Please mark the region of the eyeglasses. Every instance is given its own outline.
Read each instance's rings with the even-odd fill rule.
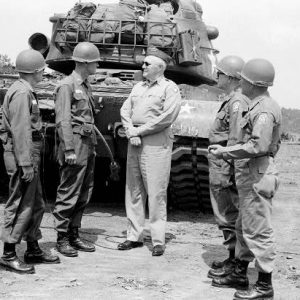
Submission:
[[[144,65],[147,67],[151,65],[152,64],[146,61],[144,61],[143,64]]]
[[[218,79],[220,75],[226,75],[226,74],[220,71],[217,71],[216,76]]]

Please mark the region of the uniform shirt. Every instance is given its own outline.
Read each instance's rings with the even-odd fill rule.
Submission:
[[[3,104],[2,127],[4,132],[6,132],[8,137],[12,138],[14,152],[18,166],[32,166],[32,157],[31,153],[32,149],[32,133],[37,131],[39,132],[42,128],[42,122],[41,120],[37,97],[29,83],[23,79],[18,79],[7,91]]]
[[[55,101],[56,123],[59,135],[64,145],[64,150],[74,150],[73,133],[73,128],[77,127],[84,124],[94,124],[94,100],[93,100],[91,88],[87,80],[83,81],[79,74],[74,71],[71,75],[62,80],[56,88],[54,93]]]
[[[121,108],[121,117],[124,128],[127,129],[133,126],[138,126],[137,131],[139,136],[143,136],[161,131],[168,127],[170,127],[177,117],[180,110],[180,105],[181,95],[178,86],[172,81],[162,76],[152,83],[147,81],[143,81],[136,84],[128,98],[123,104]]]
[[[236,128],[236,124],[239,120],[243,112],[248,110],[248,98],[240,93],[236,91],[231,93],[227,96],[225,98],[222,104],[212,125],[209,134],[209,140],[210,144],[231,145],[235,144],[237,140],[237,133],[235,129]]]
[[[224,159],[230,159],[228,158],[238,159],[256,157],[267,155],[274,156],[279,149],[280,143],[281,128],[282,120],[281,110],[277,102],[271,99],[267,91],[266,93],[252,100],[252,101],[249,107],[249,111],[241,120],[239,124],[237,124],[239,133],[238,134],[238,144],[225,148],[225,152],[223,154]]]

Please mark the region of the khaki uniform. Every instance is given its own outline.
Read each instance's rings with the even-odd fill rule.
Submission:
[[[270,98],[269,93],[265,94],[251,101],[248,113],[242,119],[239,125],[238,144],[225,149],[224,159],[235,159],[236,182],[240,199],[240,212],[238,222],[241,226],[237,233],[237,237],[238,241],[236,249],[236,257],[245,261],[252,261],[254,256],[256,260],[256,265],[259,272],[270,273],[273,269],[273,263],[275,255],[274,242],[274,235],[271,223],[272,199],[279,185],[278,174],[274,162],[274,157],[279,149],[282,117],[280,108],[276,102]]]
[[[235,225],[238,215],[238,196],[237,189],[235,184],[233,162],[215,158],[212,154],[208,154],[209,167],[210,189],[211,202],[216,221],[219,227],[219,229],[223,231],[224,240],[223,245],[230,251],[235,251],[236,240]],[[248,98],[238,92],[234,92],[226,97],[219,110],[210,131],[209,136],[210,144],[219,144],[224,146],[236,144],[236,131],[234,130],[242,115],[242,114],[248,110]]]
[[[84,210],[90,199],[92,193],[94,178],[95,152],[96,137],[94,130],[94,102],[91,91],[91,87],[87,81],[83,81],[77,73],[73,72],[72,74],[63,80],[56,89],[55,94],[55,101],[56,122],[59,139],[58,155],[58,159],[60,166],[60,183],[58,187],[54,215],[56,219],[56,228],[58,232],[67,232],[69,228],[76,227],[81,227],[81,221]],[[65,151],[73,150],[77,157],[77,161],[75,165],[70,165],[65,162]]]
[[[161,76],[152,85],[145,81],[135,85],[130,95],[121,108],[121,118],[125,129],[135,126],[142,141],[142,145],[138,147],[128,144],[127,165],[126,192],[126,211],[128,220],[127,239],[131,241],[141,241],[145,220],[145,205],[148,194],[150,228],[153,245],[165,245],[165,240],[167,189],[169,180],[173,140],[170,127],[178,115],[180,108],[180,102],[181,98],[179,89],[175,83]]]
[[[42,197],[42,192],[39,169],[40,163],[40,154],[42,147],[42,136],[41,132],[42,126],[37,98],[31,86],[24,79],[19,79],[8,90],[3,103],[2,138],[4,145],[4,159],[6,168],[10,177],[9,190],[10,188],[9,198],[5,206],[4,215],[4,223],[1,235],[2,241],[8,243],[19,243],[23,239],[29,241],[35,241],[41,238],[40,224],[42,220],[45,207]],[[34,169],[34,176],[32,182],[26,182],[21,178],[23,175],[22,166],[32,166]]]

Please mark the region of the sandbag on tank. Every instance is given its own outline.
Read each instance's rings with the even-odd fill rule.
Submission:
[[[66,19],[63,23],[62,28],[63,29],[58,35],[56,39],[57,42],[72,42],[79,41],[77,42],[85,41],[87,34],[86,34],[88,27],[88,19],[92,16],[96,9],[96,5],[91,2],[84,2],[82,3],[76,3],[74,7],[68,12]]]
[[[145,39],[144,43],[146,44],[153,45],[157,47],[171,47],[175,45],[176,37],[176,31],[175,24],[171,21],[170,17],[173,13],[173,8],[170,2],[166,2],[159,5],[159,6],[154,4],[150,5],[150,9],[147,14],[145,20],[147,23],[147,34],[145,35]]]
[[[88,27],[91,31],[90,38],[90,42],[101,43],[112,43],[115,37],[115,32],[119,25],[119,21],[114,21],[116,18],[115,11],[117,10],[113,7],[105,6],[99,4],[96,10],[89,21]]]
[[[184,18],[189,19],[201,20],[202,18],[203,11],[201,5],[194,0],[180,0],[179,3],[179,9],[177,13],[176,12],[176,16]]]
[[[147,3],[142,0],[120,0],[119,4],[119,8],[116,12],[116,16],[120,19],[126,21],[122,21],[122,25],[121,30],[122,34],[121,43],[128,44],[134,44],[134,37],[136,33],[136,43],[140,43],[143,41],[144,23],[140,22],[139,18],[144,16],[146,11]]]

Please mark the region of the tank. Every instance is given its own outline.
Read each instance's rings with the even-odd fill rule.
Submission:
[[[218,36],[218,31],[215,27],[206,25],[202,19],[202,7],[193,0],[148,1],[136,0],[120,0],[120,3],[94,5],[90,3],[78,3],[66,14],[54,14],[50,19],[53,25],[50,39],[42,33],[34,33],[29,39],[30,46],[44,55],[49,68],[56,72],[40,83],[38,90],[47,138],[47,158],[53,154],[54,138],[54,104],[52,95],[56,83],[62,77],[71,73],[75,65],[71,58],[74,47],[81,41],[88,41],[94,43],[100,51],[101,57],[100,68],[90,80],[93,91],[97,113],[95,121],[97,127],[104,137],[115,159],[121,166],[121,180],[117,185],[108,181],[110,156],[103,142],[99,141],[97,147],[96,175],[95,195],[101,195],[112,186],[111,191],[118,191],[120,198],[124,199],[124,194],[127,142],[120,118],[120,109],[135,83],[142,79],[142,64],[149,46],[155,46],[169,55],[172,59],[164,75],[178,84],[182,95],[181,111],[172,128],[175,135],[169,189],[169,208],[179,208],[196,207],[203,211],[210,210],[207,152],[209,127],[213,120],[219,107],[223,92],[215,87],[214,69],[218,51],[213,48],[211,40]],[[45,175],[47,180],[47,169]]]

